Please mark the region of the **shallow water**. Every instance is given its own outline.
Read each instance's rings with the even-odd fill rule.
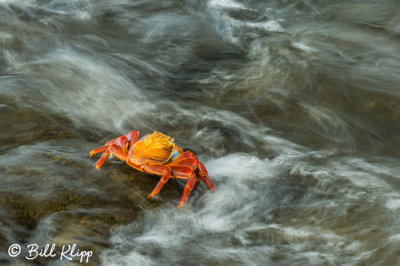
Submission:
[[[400,3],[396,1],[291,1],[211,0],[207,1],[53,0],[2,0],[0,4],[0,172],[0,262],[18,264],[30,263],[25,257],[29,243],[63,245],[76,243],[79,249],[94,251],[89,263],[108,265],[362,265],[392,265],[400,263],[400,72]],[[158,130],[175,138],[178,145],[193,150],[205,164],[217,188],[215,193],[208,192],[204,184],[197,185],[184,209],[176,210],[185,182],[170,180],[155,199],[146,199],[160,178],[139,172],[112,158],[97,172],[94,167],[95,159],[88,159],[88,153],[108,140],[138,129],[142,135]],[[39,257],[33,261],[39,264],[69,264],[67,259]],[[7,248],[16,242],[23,247],[20,256],[10,258]]]

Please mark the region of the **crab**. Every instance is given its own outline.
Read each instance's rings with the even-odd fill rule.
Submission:
[[[185,186],[178,208],[184,206],[190,193],[194,187],[196,182],[203,181],[209,190],[214,191],[215,187],[209,176],[206,168],[203,163],[199,161],[196,155],[190,151],[185,151],[175,143],[174,139],[162,133],[155,131],[151,134],[147,134],[139,139],[139,131],[133,130],[127,134],[111,140],[105,143],[105,145],[91,151],[89,157],[99,153],[103,153],[96,163],[96,169],[100,168],[111,154],[135,169],[149,174],[161,176],[160,180],[154,189],[148,197],[151,198],[158,194],[165,183],[171,178],[184,179],[188,180]]]

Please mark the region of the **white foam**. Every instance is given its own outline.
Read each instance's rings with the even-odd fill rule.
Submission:
[[[389,242],[396,241],[394,242],[399,242],[400,240],[400,232],[399,234],[395,234],[395,235],[389,237],[388,240]]]
[[[330,172],[332,176],[344,178],[349,180],[355,185],[359,187],[389,188],[390,186],[377,174],[369,172],[364,170],[364,167],[370,168],[373,167],[371,164],[359,158],[351,157],[346,157],[348,158],[343,158],[337,161],[332,161],[329,165]]]
[[[153,259],[148,256],[143,255],[138,252],[137,253],[134,249],[124,256],[121,256],[111,251],[107,251],[102,254],[101,257],[102,261],[102,265],[108,265],[112,266],[117,265],[115,266],[122,265],[132,265],[133,261],[135,265],[139,265],[137,266],[146,265],[155,265],[153,261]]]
[[[248,22],[244,24],[245,26],[253,28],[257,28],[265,30],[269,32],[283,32],[285,31],[281,25],[276,21],[272,20],[268,21],[262,22],[255,22],[257,23],[252,22]]]
[[[308,53],[317,51],[318,50],[304,43],[300,42],[293,42],[292,45],[292,47],[299,49]]]
[[[362,246],[361,242],[359,241],[354,241],[352,242],[350,243],[352,244],[347,245],[344,249],[349,252],[356,252],[360,250]]]
[[[400,199],[391,199],[387,201],[384,206],[388,209],[394,211],[399,210],[400,208]]]
[[[234,9],[247,9],[243,4],[235,2],[236,1],[230,0],[211,0],[208,2],[208,6],[215,8],[219,8]]]
[[[75,12],[74,17],[79,20],[85,21],[89,21],[91,18],[91,16],[89,12],[83,10],[79,10]]]
[[[13,35],[7,32],[1,31],[0,32],[0,43],[4,43],[8,44],[12,42],[13,38]]]
[[[282,233],[289,239],[318,239],[331,240],[340,241],[344,238],[336,234],[332,231],[321,229],[317,227],[300,226],[298,227],[286,226],[278,224],[271,224],[264,227],[267,228],[271,228],[279,230]]]
[[[221,37],[235,45],[241,46],[242,45],[241,41],[243,32],[249,31],[251,29],[259,29],[270,32],[283,32],[285,31],[278,21],[274,20],[263,21],[259,22],[243,21],[235,18],[230,15],[229,12],[230,9],[251,10],[244,5],[231,0],[210,0],[207,4],[211,17],[213,20],[215,29],[219,33]]]
[[[266,159],[262,160],[257,157],[242,153],[235,153],[216,159],[207,161],[207,167],[209,174],[215,178],[226,176],[233,178],[241,179],[241,180],[258,178],[267,176],[271,177],[272,170],[270,166],[269,160]]]
[[[0,3],[12,3],[13,5],[22,6],[20,7],[25,6],[31,6],[35,4],[37,2],[34,0],[0,0]]]

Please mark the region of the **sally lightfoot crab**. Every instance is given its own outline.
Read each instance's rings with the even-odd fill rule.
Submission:
[[[207,171],[203,163],[199,161],[196,155],[189,151],[183,151],[183,149],[175,144],[174,139],[160,132],[155,132],[144,136],[139,139],[139,132],[135,130],[124,135],[109,141],[103,146],[91,151],[89,157],[102,152],[104,153],[96,163],[96,169],[100,168],[105,162],[111,153],[116,157],[137,170],[145,172],[149,174],[161,176],[160,180],[148,198],[152,197],[159,193],[164,184],[171,178],[186,179],[188,180],[185,187],[178,207],[184,206],[190,193],[195,185],[196,181],[203,181],[209,190],[215,191],[215,187],[209,176]]]

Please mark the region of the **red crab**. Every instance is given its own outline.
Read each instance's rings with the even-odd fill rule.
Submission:
[[[162,133],[154,131],[154,133],[145,135],[138,140],[139,136],[139,132],[135,130],[125,135],[119,137],[108,141],[105,145],[90,152],[89,157],[91,157],[95,154],[103,152],[102,156],[96,163],[96,168],[101,167],[105,162],[111,153],[119,159],[126,162],[130,166],[137,170],[145,172],[149,174],[161,176],[160,180],[148,198],[152,197],[159,193],[164,184],[171,178],[188,179],[185,187],[178,207],[184,206],[190,193],[196,182],[202,180],[209,189],[214,191],[215,187],[209,176],[207,171],[203,163],[199,161],[196,155],[189,151],[183,152],[183,149],[175,144],[174,139]]]

